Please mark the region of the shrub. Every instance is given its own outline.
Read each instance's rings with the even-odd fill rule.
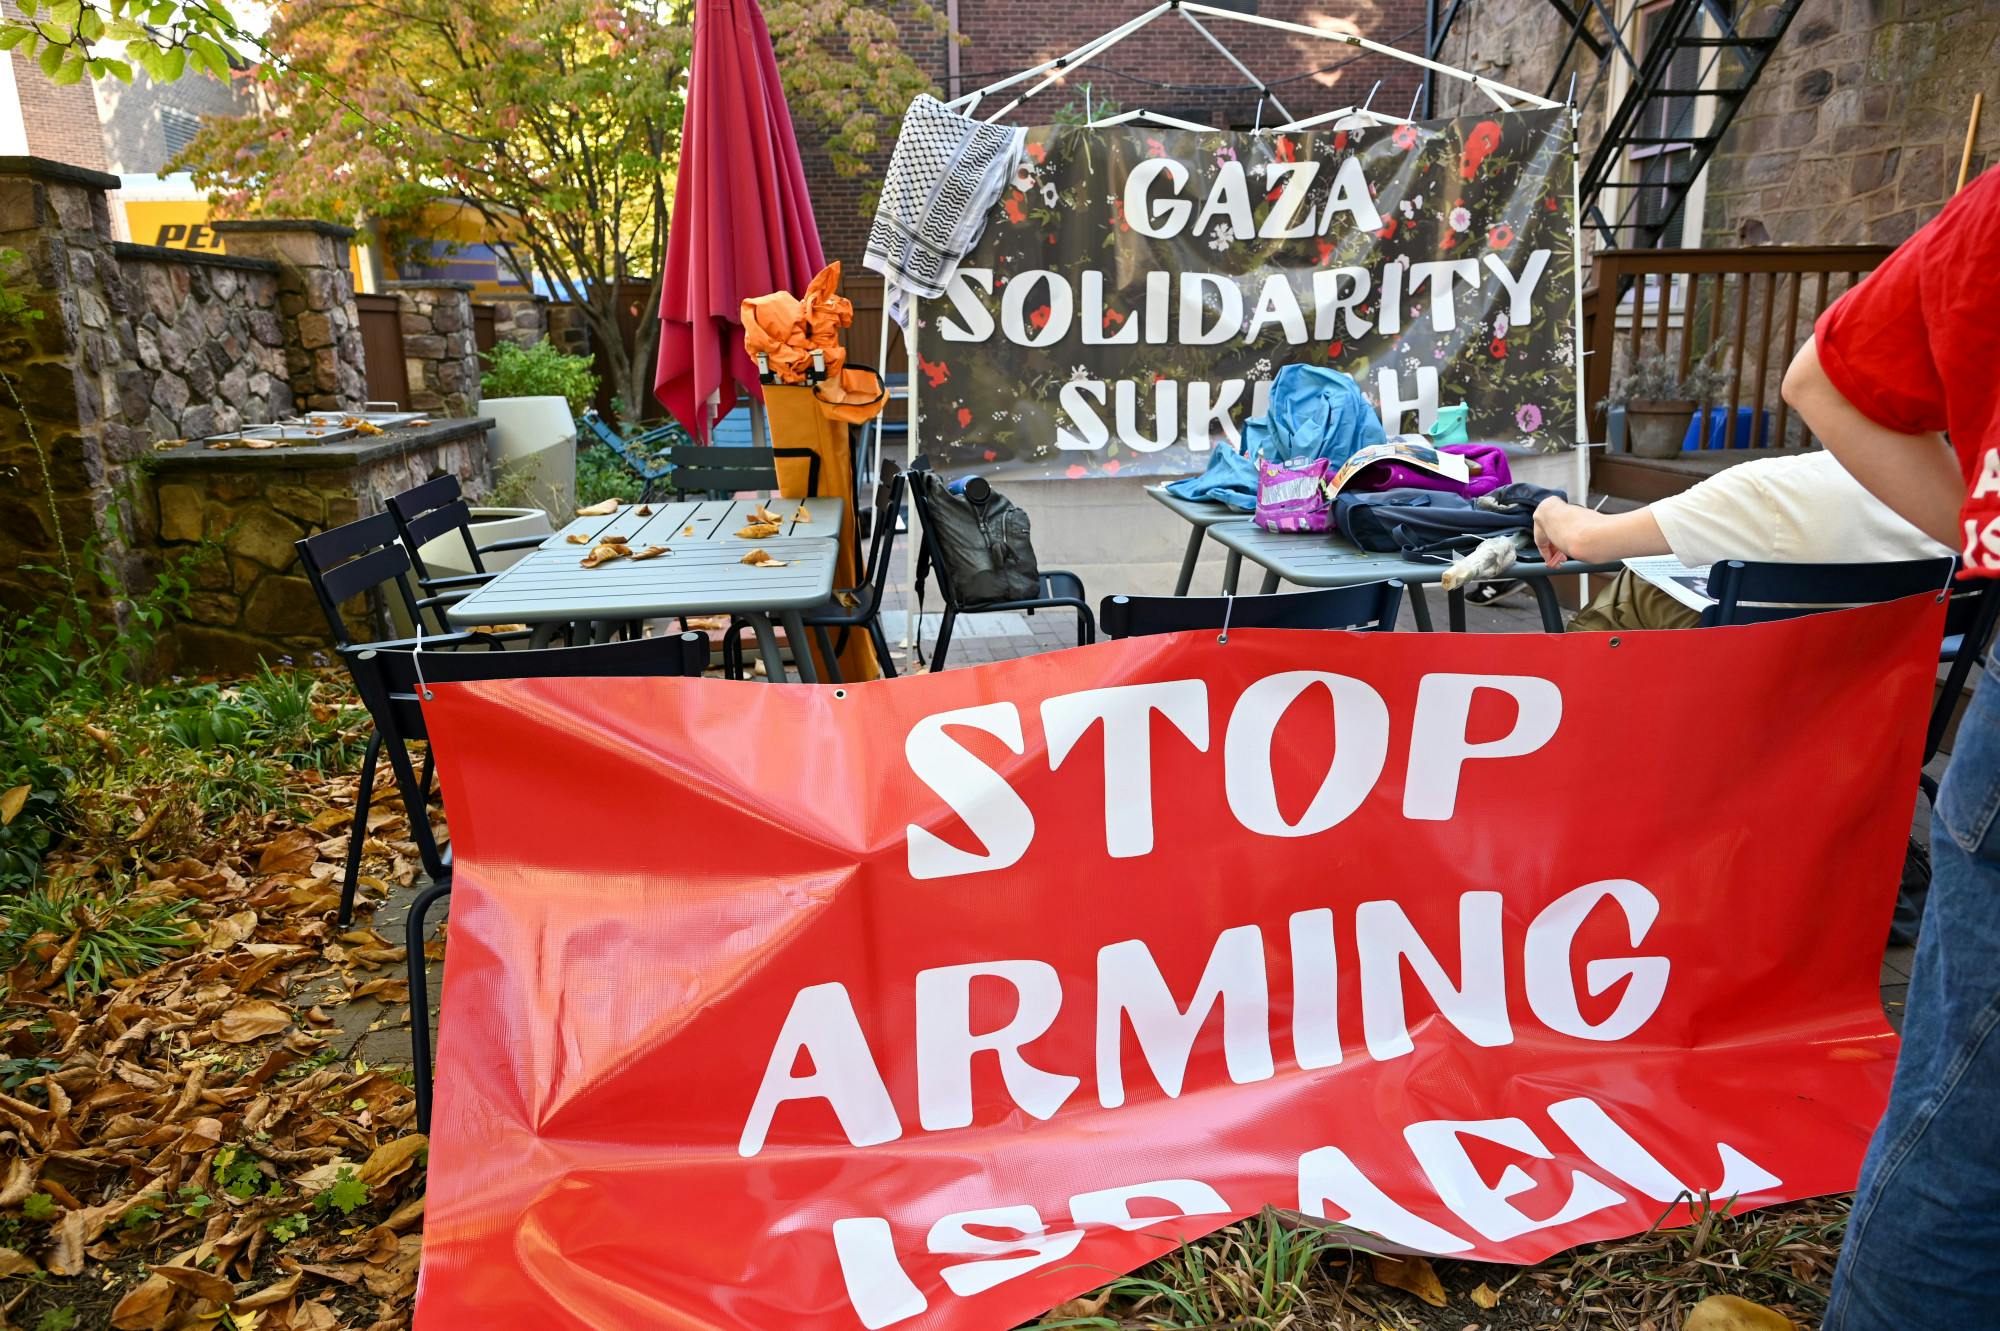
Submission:
[[[1607,405],[1620,405],[1634,401],[1709,402],[1716,398],[1727,381],[1727,376],[1716,364],[1721,350],[1719,346],[1690,364],[1684,376],[1673,359],[1663,352],[1652,352],[1639,357],[1635,363],[1614,373],[1608,386],[1605,400]]]
[[[481,392],[483,397],[561,396],[566,399],[573,414],[580,415],[592,404],[598,387],[598,377],[593,371],[591,357],[565,354],[547,340],[526,346],[504,341],[483,355],[489,366],[481,378]]]

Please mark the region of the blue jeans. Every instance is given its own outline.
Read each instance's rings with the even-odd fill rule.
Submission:
[[[1902,1331],[2000,1326],[2000,815],[2000,680],[1991,661],[1958,730],[1953,756],[1941,784],[1932,830],[1933,876],[1908,992],[1902,1048],[1889,1106],[1867,1152],[1823,1331]]]

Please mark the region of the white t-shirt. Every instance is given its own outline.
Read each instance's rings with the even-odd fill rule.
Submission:
[[[1872,563],[1933,558],[1954,553],[1895,514],[1854,480],[1829,452],[1813,452],[1737,463],[1679,494],[1655,502],[1650,509],[1676,558],[1694,568],[1729,559],[1792,563]]]

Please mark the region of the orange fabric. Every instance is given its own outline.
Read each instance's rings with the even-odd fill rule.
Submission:
[[[846,367],[814,387],[820,411],[831,420],[851,425],[862,425],[882,412],[887,402],[886,390],[878,373],[869,367]]]
[[[745,349],[754,361],[759,354],[766,356],[772,372],[785,384],[804,383],[812,366],[812,351],[821,350],[830,376],[838,373],[845,363],[845,350],[839,342],[840,331],[853,322],[853,303],[837,293],[842,267],[837,260],[818,272],[801,298],[784,291],[742,300],[740,310]]]
[[[853,587],[858,579],[858,537],[854,477],[848,425],[825,415],[826,406],[816,399],[812,387],[786,385],[765,387],[765,402],[773,445],[779,448],[810,448],[820,456],[818,496],[846,499],[834,580],[836,587]],[[847,646],[838,654],[843,681],[860,682],[881,677],[869,636],[858,630],[849,632]],[[782,496],[802,499],[807,493],[810,466],[805,459],[779,457],[775,463]],[[807,646],[821,667],[821,680],[831,680],[816,642],[809,632]]]

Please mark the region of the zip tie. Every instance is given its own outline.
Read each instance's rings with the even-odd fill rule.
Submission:
[[[1943,602],[1948,599],[1959,570],[1959,561],[1954,556],[1946,572],[1945,584],[1936,597],[1936,602]]]
[[[415,631],[415,647],[412,653],[417,682],[418,696],[424,701],[433,700],[433,695],[423,677],[421,662],[423,647],[422,613],[420,608],[414,619]]]
[[[1219,644],[1227,645],[1229,639],[1228,635],[1230,619],[1233,611],[1234,592],[1225,592],[1225,612],[1224,621],[1217,640]]]
[[[1260,95],[1255,110],[1252,134],[1256,136],[1261,134],[1261,117],[1268,91],[1267,89],[1260,89]]]

